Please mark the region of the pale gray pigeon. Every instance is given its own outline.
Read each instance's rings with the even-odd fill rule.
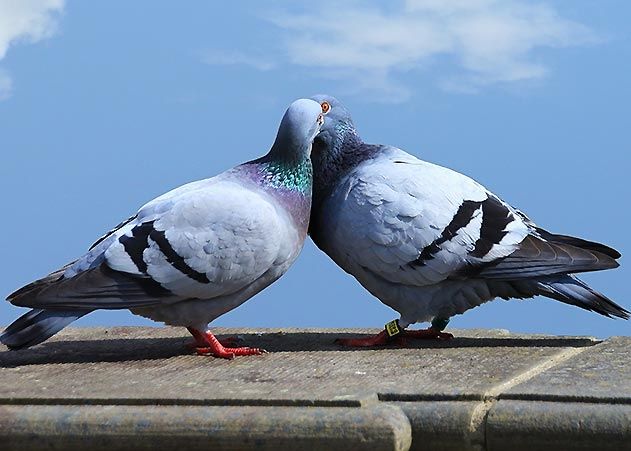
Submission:
[[[452,335],[442,332],[451,317],[495,298],[528,298],[541,295],[605,315],[627,319],[630,313],[575,277],[574,273],[615,268],[620,254],[611,247],[577,238],[550,233],[534,224],[523,214],[468,177],[449,169],[428,163],[392,146],[365,144],[357,133],[349,112],[334,98],[321,95],[313,97],[328,113],[321,131],[314,141],[312,156],[314,168],[314,187],[310,234],[316,245],[381,301],[400,313],[400,319],[390,322],[380,334],[366,339],[341,340],[342,344],[363,346],[391,343],[395,337],[425,337],[448,338]],[[432,327],[419,331],[405,331],[412,323],[432,321]]]
[[[133,216],[120,224],[97,241],[85,255],[55,272],[22,288],[9,296],[8,300],[14,305],[34,308],[8,327],[0,337],[0,341],[12,349],[26,348],[42,342],[75,320],[97,309],[129,309],[134,313],[169,325],[187,327],[195,339],[198,353],[228,358],[238,355],[261,354],[261,350],[254,348],[229,348],[220,343],[208,329],[208,324],[216,318],[240,305],[282,276],[298,256],[306,237],[311,203],[312,169],[310,157],[312,142],[324,120],[320,103],[301,98],[290,105],[283,117],[274,144],[265,156],[238,166],[212,178],[186,184],[147,203]]]

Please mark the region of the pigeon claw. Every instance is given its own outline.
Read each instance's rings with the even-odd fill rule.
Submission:
[[[189,326],[188,330],[193,336],[195,340],[191,347],[195,349],[198,355],[209,356],[214,356],[219,358],[232,359],[237,356],[260,355],[268,351],[258,348],[240,347],[229,347],[228,344],[234,344],[241,340],[236,337],[229,337],[220,341],[209,331],[202,332]]]
[[[267,353],[267,351],[258,348],[240,347],[237,348],[223,347],[223,345],[220,349],[212,347],[200,347],[196,348],[197,355],[206,356],[212,356],[220,358],[228,359],[230,360],[237,356],[261,355],[262,354]]]
[[[345,346],[352,347],[371,347],[395,345],[395,346],[404,347],[407,345],[407,338],[412,339],[437,339],[443,341],[449,340],[453,338],[452,333],[443,332],[437,329],[430,327],[430,328],[419,330],[403,330],[400,335],[393,337],[389,337],[385,331],[382,331],[378,334],[362,338],[339,338],[335,340],[335,343]]]

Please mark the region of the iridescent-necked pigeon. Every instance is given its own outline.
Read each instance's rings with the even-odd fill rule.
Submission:
[[[9,326],[0,337],[0,341],[12,349],[26,348],[44,341],[75,320],[97,309],[129,309],[134,313],[174,326],[187,327],[195,339],[198,353],[228,358],[238,355],[261,354],[261,349],[243,347],[231,348],[220,343],[208,329],[208,324],[217,317],[237,307],[282,276],[298,256],[306,236],[311,203],[312,169],[310,157],[312,142],[323,122],[322,106],[313,100],[301,99],[291,104],[283,118],[274,144],[265,156],[238,166],[212,178],[186,184],[147,203],[134,215],[100,238],[84,256],[43,278],[27,285],[7,298],[13,305],[33,308]]]

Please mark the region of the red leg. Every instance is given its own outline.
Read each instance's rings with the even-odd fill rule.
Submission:
[[[188,329],[193,336],[196,343],[196,350],[198,355],[210,355],[222,358],[231,359],[236,356],[257,355],[265,353],[266,351],[258,348],[238,347],[226,347],[209,331],[202,332],[189,326]]]
[[[363,338],[337,339],[336,343],[347,346],[356,347],[369,347],[389,345],[394,344],[400,346],[406,346],[406,338],[419,339],[433,339],[446,340],[454,338],[452,334],[444,332],[438,327],[431,327],[421,330],[405,330],[399,326],[399,321],[393,321],[385,325],[387,329],[375,335]],[[444,321],[443,327],[449,321]],[[390,335],[386,330],[390,331]]]
[[[431,339],[448,340],[453,338],[453,335],[449,333],[441,331],[432,327],[428,327],[430,328],[418,330],[406,330],[403,332],[403,336],[408,338],[419,339]]]
[[[405,346],[405,341],[401,336],[393,339],[388,336],[384,330],[378,334],[363,338],[339,338],[334,341],[337,343],[345,346],[356,347],[367,347],[391,345]]]

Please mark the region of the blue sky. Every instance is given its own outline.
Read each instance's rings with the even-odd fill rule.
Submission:
[[[203,2],[0,0],[0,187],[4,196],[0,240],[3,257],[0,293],[5,294],[80,255],[99,236],[153,197],[191,180],[205,178],[265,153],[273,140],[283,111],[292,100],[318,93],[329,93],[346,102],[365,141],[394,144],[420,157],[470,175],[552,231],[603,241],[626,255],[631,252],[629,200],[631,74],[631,3],[618,1],[420,0],[389,2],[317,2],[304,6],[288,2]],[[269,327],[294,326],[381,326],[398,315],[377,301],[308,241],[300,258],[286,276],[241,307],[218,319],[215,325]],[[516,331],[563,334],[629,335],[630,325],[539,297],[531,301],[492,302],[453,319],[453,328],[504,328]],[[621,269],[585,276],[585,280],[630,309],[628,284],[631,273],[623,256]],[[154,324],[123,311],[94,313],[79,321],[79,325]],[[4,303],[0,308],[0,324],[8,324],[21,310]]]

